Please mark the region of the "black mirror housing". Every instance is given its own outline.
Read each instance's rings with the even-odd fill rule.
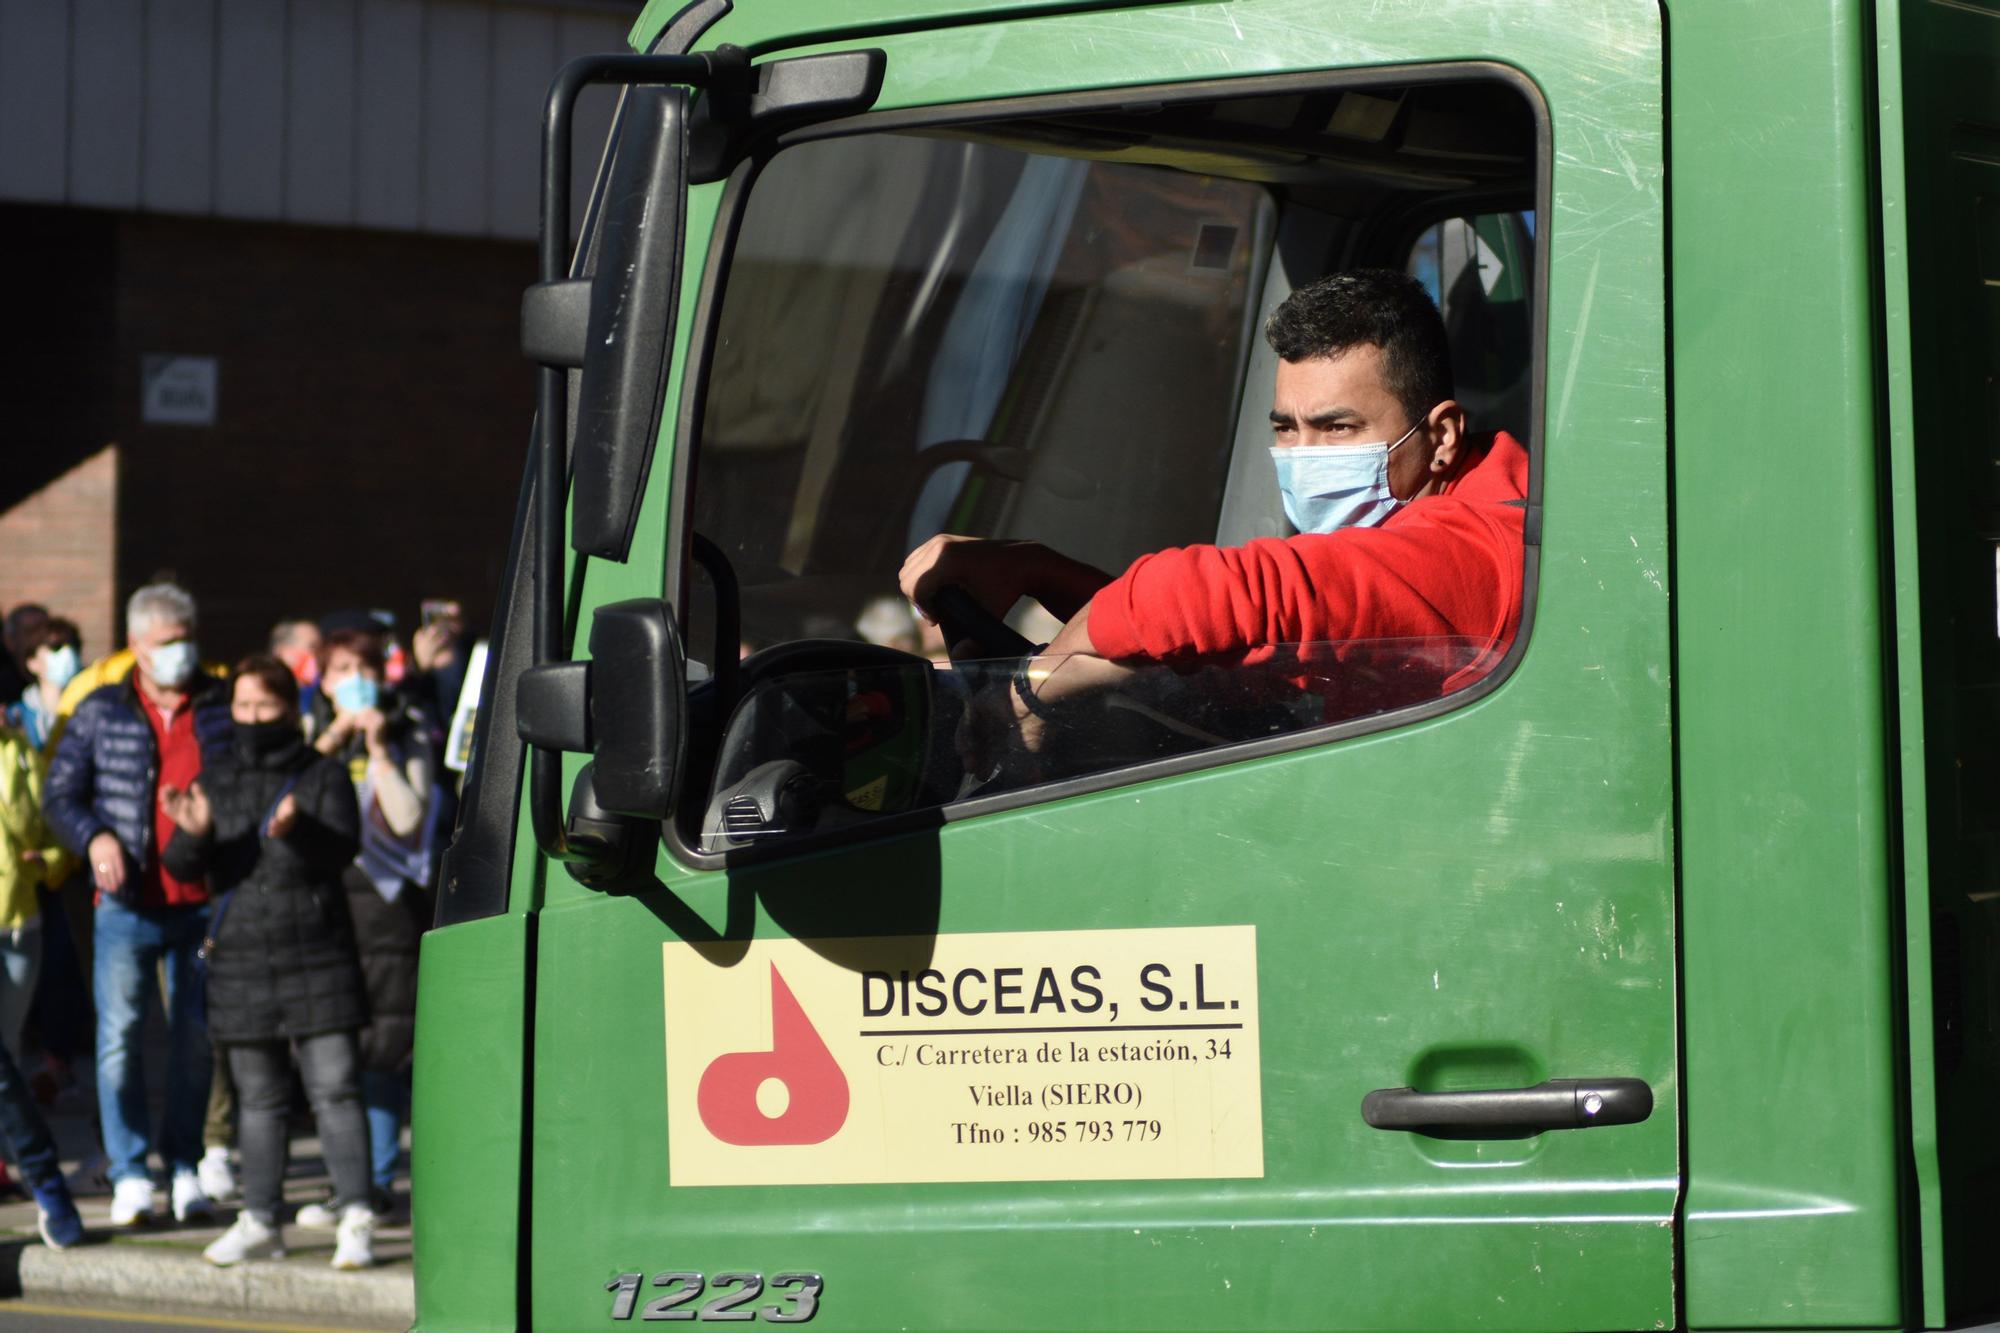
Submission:
[[[627,555],[663,412],[665,384],[678,317],[684,236],[688,146],[687,91],[681,87],[637,86],[629,90],[602,207],[601,231],[593,250],[586,337],[576,416],[571,542],[578,553],[621,562]]]
[[[590,715],[594,746],[593,775],[596,805],[606,812],[655,820],[666,819],[674,807],[685,757],[687,692],[685,653],[671,608],[661,599],[638,599],[602,606],[594,615],[590,635]]]

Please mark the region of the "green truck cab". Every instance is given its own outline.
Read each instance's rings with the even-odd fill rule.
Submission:
[[[1978,0],[1814,4],[996,0],[654,0],[622,55],[572,65],[549,99],[542,274],[522,313],[543,390],[462,813],[422,960],[414,1139],[420,1328],[808,1321],[833,1328],[1946,1328],[2000,1312],[1994,1201],[2000,1181],[2000,628],[2000,7]],[[1438,298],[1472,424],[1527,446],[1519,630],[1504,641],[1295,644],[1231,661],[1151,666],[1046,728],[1058,741],[1025,759],[983,722],[1051,630],[1032,605],[966,627],[981,651],[934,664],[895,595],[903,554],[938,531],[1039,539],[1115,572],[1149,551],[1284,535],[1267,452],[1273,361],[1260,322],[1296,286],[1359,265],[1408,270]],[[568,107],[596,84],[617,85],[620,112],[588,202],[570,216]]]

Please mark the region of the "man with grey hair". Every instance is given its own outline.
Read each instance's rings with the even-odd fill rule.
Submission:
[[[212,1061],[203,1018],[196,955],[207,933],[209,911],[206,884],[180,880],[162,866],[160,853],[175,827],[158,802],[162,786],[185,791],[209,758],[231,744],[233,728],[225,689],[197,668],[195,603],[186,590],[158,582],[135,591],[126,607],[127,635],[136,662],[131,677],[96,689],[81,702],[57,746],[45,786],[44,813],[60,840],[83,859],[96,889],[94,991],[97,1014],[97,1078],[102,1124],[113,1190],[112,1222],[123,1227],[148,1221],[160,1210],[147,1164],[152,1142],[140,1045],[150,996],[157,993],[155,977],[164,973],[170,1049],[166,1099],[158,1146],[170,1178],[173,1213],[183,1221],[212,1211],[196,1177]]]

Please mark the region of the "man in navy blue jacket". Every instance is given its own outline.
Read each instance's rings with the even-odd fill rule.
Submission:
[[[139,1048],[148,998],[160,969],[165,971],[171,1054],[159,1148],[170,1176],[173,1212],[183,1221],[212,1211],[196,1176],[212,1063],[203,1017],[196,955],[208,928],[207,885],[179,880],[162,866],[160,855],[173,827],[157,799],[162,785],[183,791],[200,775],[204,758],[230,745],[233,729],[225,689],[197,669],[194,599],[173,584],[153,584],[135,592],[126,606],[127,633],[137,664],[128,680],[99,688],[81,702],[58,744],[44,789],[44,811],[59,840],[85,859],[96,889],[94,991],[98,1014],[97,1073],[100,1110],[113,1187],[112,1223],[128,1226],[149,1220],[159,1209],[147,1163],[152,1144]]]

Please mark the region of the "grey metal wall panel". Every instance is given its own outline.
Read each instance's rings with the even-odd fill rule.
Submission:
[[[143,145],[143,8],[140,0],[73,0],[68,197],[74,203],[108,207],[132,207],[138,203]]]
[[[423,6],[413,0],[363,0],[360,9],[360,41],[357,114],[357,221],[365,226],[415,230],[421,221],[422,101],[425,16]]]
[[[528,239],[537,227],[541,110],[549,80],[564,61],[577,55],[625,49],[628,5],[590,0],[0,0],[0,199]],[[616,94],[595,88],[582,97],[575,120],[574,213],[579,217],[609,126]]]
[[[144,208],[170,212],[205,213],[213,207],[215,0],[147,0],[144,92],[145,124],[140,203]]]
[[[426,37],[423,130],[422,224],[426,230],[478,234],[487,232],[487,168],[489,149],[490,14],[486,9],[464,4],[434,3],[429,6]]]
[[[68,79],[69,5],[48,0],[0,0],[0,197],[26,201],[60,202],[66,195],[69,86]]]
[[[232,217],[269,218],[280,216],[283,210],[287,6],[277,0],[220,0],[217,22],[216,209]]]
[[[353,0],[291,0],[287,47],[285,217],[295,221],[332,224],[352,222],[355,210],[355,106],[357,59],[357,14]]]
[[[613,118],[617,93],[605,87],[587,88],[579,98],[573,119],[572,208],[573,228],[580,225]],[[625,38],[630,23],[590,16],[564,14],[558,22],[558,57],[550,71],[581,55],[629,51]]]
[[[556,19],[550,14],[501,9],[496,15],[494,28],[488,214],[491,232],[498,236],[533,239],[538,233],[541,121],[548,83],[556,67]]]

